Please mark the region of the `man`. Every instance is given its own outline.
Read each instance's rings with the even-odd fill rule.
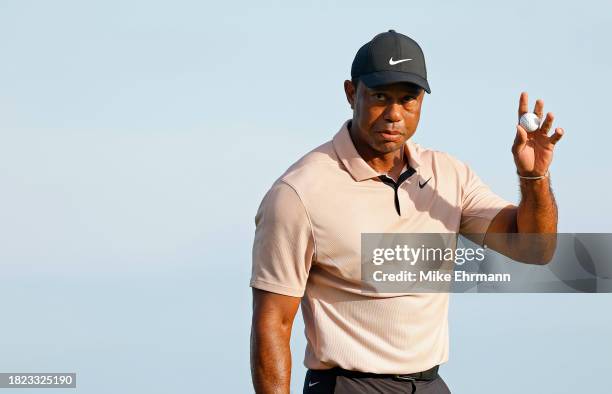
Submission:
[[[304,363],[308,370],[304,384],[304,393],[449,393],[448,388],[438,373],[438,366],[448,360],[448,293],[389,296],[362,292],[360,272],[360,237],[362,233],[454,233],[477,234],[508,233],[556,233],[557,210],[549,183],[548,169],[551,163],[554,145],[564,133],[559,127],[549,138],[553,115],[548,113],[540,129],[529,133],[518,125],[512,150],[522,193],[520,204],[516,206],[494,194],[469,167],[447,154],[422,148],[411,141],[417,127],[425,92],[430,93],[423,53],[418,44],[408,37],[391,30],[375,37],[359,49],[352,64],[351,79],[343,83],[353,114],[332,139],[307,154],[290,167],[270,188],[257,211],[251,284],[253,288],[253,315],[251,337],[251,363],[253,384],[257,393],[289,393],[291,369],[290,336],[294,317],[301,302],[307,340]],[[519,104],[519,116],[529,111],[527,93],[522,93]],[[543,118],[543,102],[537,99],[534,112]]]

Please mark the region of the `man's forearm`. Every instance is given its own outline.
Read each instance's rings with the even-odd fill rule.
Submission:
[[[557,229],[557,207],[548,177],[538,180],[520,179],[521,201],[518,207],[517,216],[517,229],[519,233],[556,233]]]
[[[252,327],[251,336],[251,371],[254,388],[257,394],[289,394],[290,390],[291,364],[290,339],[291,331],[291,327],[258,327],[255,322]]]

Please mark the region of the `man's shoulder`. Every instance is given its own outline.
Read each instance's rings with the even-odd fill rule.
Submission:
[[[434,173],[438,175],[448,184],[455,184],[459,185],[461,189],[468,188],[475,181],[480,183],[480,179],[475,171],[469,163],[469,160],[462,160],[447,152],[419,147],[416,150],[420,149],[419,157],[421,158],[421,165],[424,166]]]
[[[413,143],[414,148],[417,153],[422,164],[430,167],[438,166],[447,167],[444,169],[460,169],[466,166],[466,164],[451,154],[447,152],[424,147],[417,143]]]
[[[277,181],[284,182],[292,186],[297,189],[301,189],[315,183],[319,183],[325,180],[333,177],[344,171],[334,148],[332,140],[329,140],[305,154],[296,161],[279,177]]]
[[[304,205],[305,199],[309,200],[314,196],[321,194],[329,183],[342,169],[331,140],[318,146],[305,154],[292,164],[275,180],[266,194],[259,209],[260,212],[263,205],[271,205],[277,207],[282,207],[286,210],[291,206]]]

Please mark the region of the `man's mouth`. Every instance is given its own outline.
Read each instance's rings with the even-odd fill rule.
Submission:
[[[378,132],[384,139],[391,141],[397,141],[401,139],[401,135],[400,131],[396,130],[382,130]]]

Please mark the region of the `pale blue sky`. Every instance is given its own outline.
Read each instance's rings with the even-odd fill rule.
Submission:
[[[323,2],[236,2],[156,1],[21,1],[0,3],[0,183],[0,308],[5,312],[0,334],[0,372],[77,372],[78,393],[250,392],[248,353],[251,296],[248,285],[255,212],[266,189],[296,158],[331,138],[350,113],[342,88],[356,50],[374,35],[392,28],[416,39],[425,51],[432,94],[427,96],[415,141],[465,160],[500,195],[516,202],[518,190],[511,154],[518,97],[522,89],[545,100],[545,110],[552,111],[567,134],[559,144],[551,172],[560,212],[560,230],[568,232],[611,232],[609,171],[608,94],[612,87],[609,39],[612,35],[612,8],[608,2],[453,2]],[[451,295],[451,354],[441,373],[456,393],[573,392],[602,392],[612,371],[611,295],[478,295]],[[299,393],[303,378],[303,325],[299,318],[294,326],[294,390]]]

